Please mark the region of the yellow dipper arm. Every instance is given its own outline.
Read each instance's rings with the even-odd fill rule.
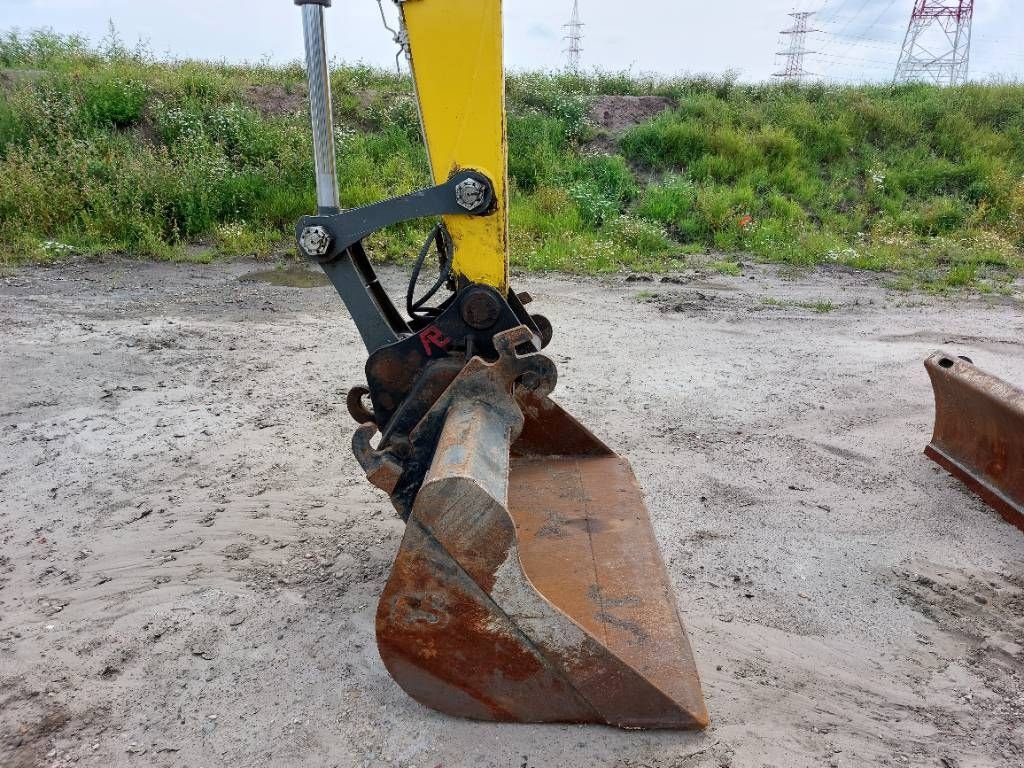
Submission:
[[[494,187],[496,207],[494,214],[478,217],[458,216],[444,218],[454,244],[453,273],[470,281],[489,285],[506,294],[508,287],[508,189],[502,15],[502,0],[405,0],[400,3],[411,53],[412,69],[434,182],[441,185],[459,170],[475,170],[489,177]]]

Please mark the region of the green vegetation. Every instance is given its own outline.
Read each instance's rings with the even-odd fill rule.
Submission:
[[[740,263],[722,260],[723,261],[715,261],[709,264],[709,268],[722,274],[732,276],[738,276],[742,274],[742,267]]]
[[[761,304],[765,306],[779,309],[790,308],[798,308],[807,309],[820,314],[825,314],[834,311],[837,307],[831,300],[807,301],[785,300],[772,297],[762,297]]]
[[[516,74],[508,82],[513,262],[520,268],[595,273],[624,269],[662,272],[698,263],[728,275],[741,272],[734,253],[801,266],[829,263],[892,273],[893,287],[1006,291],[1024,267],[1024,85],[989,85],[960,88],[740,85],[727,78],[653,79],[620,75]],[[310,146],[301,68],[161,62],[122,45],[114,34],[96,48],[77,38],[40,33],[0,35],[0,261],[52,260],[107,251],[203,261],[217,256],[266,255],[288,251],[293,220],[314,208]],[[349,205],[367,204],[429,183],[411,86],[406,77],[356,66],[333,73],[342,199]],[[657,94],[673,108],[616,136],[591,125],[587,115],[595,97]],[[428,224],[416,222],[376,236],[369,245],[377,259],[408,259],[422,243]]]

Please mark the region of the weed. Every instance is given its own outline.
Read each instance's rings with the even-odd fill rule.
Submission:
[[[110,126],[123,128],[139,124],[148,95],[148,87],[137,79],[113,74],[104,73],[84,86],[82,95],[84,100],[83,110],[91,122],[98,127]]]
[[[798,308],[810,310],[816,313],[823,314],[830,313],[836,309],[836,305],[830,300],[807,301],[797,300],[785,300],[772,297],[762,297],[760,303],[764,306],[781,309],[788,308]]]
[[[621,215],[611,221],[605,228],[607,235],[622,247],[626,249],[630,249],[638,253],[652,256],[662,253],[671,249],[672,245],[665,232],[664,228],[645,220],[626,215]]]
[[[807,309],[809,309],[817,313],[827,313],[832,312],[836,308],[832,301],[827,300],[822,301],[806,302],[796,302],[796,306]]]
[[[742,268],[739,263],[728,261],[714,261],[707,266],[711,269],[723,275],[736,276],[740,276],[742,273]]]
[[[732,77],[661,78],[598,73],[510,73],[507,84],[512,263],[523,268],[590,273],[626,269],[656,271],[678,267],[685,254],[740,253],[799,269],[825,263],[878,271],[896,288],[1009,293],[1024,270],[1024,124],[1020,109],[1024,86],[1009,84],[972,85],[961,88],[740,84]],[[112,250],[159,258],[267,255],[290,237],[295,219],[316,208],[308,121],[302,113],[264,114],[252,89],[273,84],[297,94],[303,87],[302,67],[158,61],[143,48],[128,49],[113,29],[100,45],[46,31],[0,34],[0,66],[6,69],[0,97],[0,263],[67,258],[57,243],[83,255]],[[431,184],[409,78],[359,65],[338,67],[332,76],[341,198],[348,207],[367,204]],[[668,96],[673,108],[617,137],[596,138],[586,114],[595,95]],[[417,252],[432,223],[415,221],[372,236],[368,244],[377,259],[406,260]],[[711,266],[724,274],[737,274],[737,260],[726,256]],[[198,241],[213,245],[198,251],[187,246]]]
[[[268,254],[272,245],[281,238],[268,229],[252,226],[243,221],[219,224],[214,229],[214,240],[219,254],[230,256],[263,256]]]

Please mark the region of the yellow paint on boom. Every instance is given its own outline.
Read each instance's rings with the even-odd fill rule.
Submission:
[[[501,0],[406,0],[401,5],[413,58],[413,72],[435,184],[445,183],[453,173],[466,168],[484,173],[494,184],[498,210],[484,217],[453,216],[444,219],[454,241],[454,272],[472,281],[491,285],[503,293],[508,290],[508,238],[507,157]]]

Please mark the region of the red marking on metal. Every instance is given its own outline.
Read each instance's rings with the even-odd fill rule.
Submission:
[[[430,326],[419,334],[422,343],[425,351],[428,357],[432,357],[435,350],[440,351],[446,350],[451,344],[452,340],[444,335],[438,327],[434,326]]]

